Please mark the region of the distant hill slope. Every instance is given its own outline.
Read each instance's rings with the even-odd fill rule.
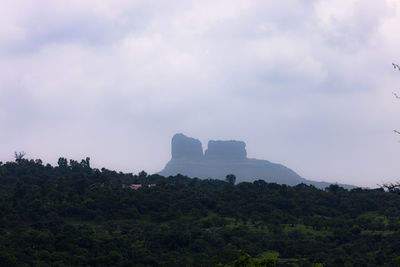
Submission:
[[[325,188],[331,183],[311,181],[303,178],[291,169],[279,164],[273,163],[266,160],[253,159],[247,158],[246,145],[243,141],[209,141],[207,150],[203,153],[201,142],[199,140],[180,134],[175,134],[172,139],[171,146],[172,158],[167,164],[163,170],[157,173],[164,176],[173,176],[179,174],[185,175],[191,177],[225,179],[227,174],[233,174],[237,177],[237,182],[252,181],[262,179],[268,182],[274,182],[279,184],[296,185],[302,183],[313,185],[319,188]],[[356,186],[338,184],[341,186],[350,189]]]

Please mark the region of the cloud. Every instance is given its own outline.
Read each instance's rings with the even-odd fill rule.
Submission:
[[[58,156],[80,157],[91,155],[95,164],[127,171],[145,170],[152,172],[159,170],[168,159],[170,137],[176,132],[183,132],[206,141],[210,139],[242,139],[247,141],[250,156],[283,162],[307,178],[375,186],[380,171],[384,177],[394,177],[399,170],[394,162],[398,152],[397,142],[390,132],[395,127],[398,104],[391,96],[399,77],[390,68],[391,61],[397,59],[400,40],[395,33],[399,25],[399,5],[392,1],[295,1],[87,1],[25,1],[4,1],[4,10],[0,25],[0,121],[3,126],[0,135],[1,159],[9,159],[13,151],[25,150],[28,154],[55,163]]]
[[[334,1],[336,2],[320,1],[316,6],[316,12],[319,24],[326,41],[330,44],[349,51],[352,52],[356,51],[361,48],[374,41],[374,35],[379,34],[377,31],[383,20],[387,18],[388,15],[394,15],[389,3],[384,1],[354,1]]]

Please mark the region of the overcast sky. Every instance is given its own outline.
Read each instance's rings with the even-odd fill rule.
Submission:
[[[93,166],[135,173],[142,170],[152,173],[161,170],[170,158],[170,140],[174,133],[180,132],[201,140],[205,149],[209,139],[245,140],[249,157],[269,160],[288,166],[307,179],[374,187],[383,182],[400,180],[400,136],[392,131],[400,128],[400,100],[395,99],[391,92],[400,92],[400,72],[393,69],[391,63],[400,63],[400,2],[379,0],[265,0],[261,1],[223,0],[180,1],[84,0],[0,0],[0,161],[12,161],[14,151],[25,151],[28,158],[39,158],[52,164],[61,156],[78,160],[90,155]]]

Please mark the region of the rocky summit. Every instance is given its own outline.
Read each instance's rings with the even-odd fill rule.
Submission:
[[[188,137],[182,134],[175,134],[172,139],[171,146],[172,159],[201,159],[203,158],[203,154],[202,145],[200,141],[196,139]]]
[[[233,140],[226,141],[216,140],[212,140],[208,142],[208,147],[204,154],[201,142],[197,139],[188,137],[181,133],[173,135],[171,146],[172,157],[163,170],[157,173],[164,176],[171,176],[179,174],[185,175],[191,177],[195,177],[204,179],[208,178],[225,179],[226,175],[231,174],[235,174],[237,182],[249,181],[249,182],[261,179],[270,182],[274,182],[279,184],[296,185],[301,183],[310,184],[320,188],[325,188],[331,183],[311,181],[303,178],[292,170],[280,164],[270,162],[266,160],[252,159],[247,157],[246,146],[245,142]],[[345,185],[339,185],[348,188],[353,188],[353,186]]]
[[[208,159],[219,159],[226,160],[241,159],[245,159],[247,158],[246,145],[243,141],[214,141],[212,140],[208,142],[208,148],[205,152],[205,158]]]

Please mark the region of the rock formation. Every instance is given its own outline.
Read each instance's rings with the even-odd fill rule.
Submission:
[[[208,159],[223,159],[227,160],[238,159],[246,159],[247,157],[247,153],[245,148],[246,144],[242,141],[235,141],[231,140],[233,141],[209,141],[208,144],[208,148],[205,152],[205,158]]]
[[[243,141],[209,141],[207,150],[203,156],[202,143],[196,139],[188,137],[182,134],[175,134],[172,139],[171,146],[172,158],[167,164],[163,170],[157,173],[164,176],[171,176],[180,174],[192,177],[204,178],[225,179],[226,175],[231,174],[235,174],[237,182],[249,181],[249,182],[261,179],[269,182],[273,182],[281,184],[296,185],[301,183],[310,184],[320,188],[324,188],[330,185],[330,183],[322,182],[317,182],[304,179],[292,170],[280,164],[272,163],[266,160],[251,159],[247,158],[246,145]],[[339,185],[348,188],[352,188],[352,186],[344,185]]]
[[[203,152],[202,145],[200,141],[196,139],[188,137],[180,133],[179,134],[175,134],[172,139],[171,146],[172,159],[199,159],[203,158]]]

